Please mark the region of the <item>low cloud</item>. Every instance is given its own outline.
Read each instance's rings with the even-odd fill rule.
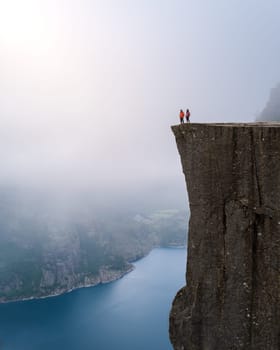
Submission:
[[[258,117],[257,116],[257,121],[280,121],[280,84],[277,85],[277,86],[271,89],[269,98],[267,103],[265,107]]]

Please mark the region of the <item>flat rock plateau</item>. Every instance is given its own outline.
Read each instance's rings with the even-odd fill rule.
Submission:
[[[280,123],[253,123],[249,124],[185,124],[172,127],[180,156],[188,192],[191,215],[189,223],[187,272],[187,284],[176,295],[170,314],[170,338],[175,350],[233,350],[237,349],[268,350],[280,350]]]

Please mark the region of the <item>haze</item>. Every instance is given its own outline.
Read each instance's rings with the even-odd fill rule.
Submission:
[[[278,0],[262,1],[186,0],[162,1],[64,0],[0,0],[0,146],[1,186],[18,186],[44,189],[61,188],[82,191],[149,193],[162,193],[161,199],[168,201],[171,193],[180,193],[185,201],[183,177],[170,125],[178,123],[179,108],[190,109],[192,122],[226,122],[253,121],[265,106],[271,88],[279,82],[280,43],[279,32],[280,5]]]

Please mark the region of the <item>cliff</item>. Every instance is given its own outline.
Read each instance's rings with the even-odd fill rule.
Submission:
[[[176,140],[186,181],[189,198],[191,216],[189,223],[187,273],[186,271],[187,285],[177,293],[170,314],[170,338],[175,350],[225,350],[230,349],[279,350],[280,346],[280,124],[256,123],[252,124],[186,124],[172,127]]]
[[[159,210],[146,215],[140,214],[135,215],[126,212],[122,215],[114,215],[107,213],[96,215],[90,211],[88,215],[73,218],[54,217],[46,213],[39,215],[31,210],[24,210],[24,213],[14,212],[14,205],[9,205],[0,199],[0,303],[18,300],[47,297],[67,292],[79,288],[114,281],[133,269],[131,262],[145,256],[152,249],[157,246],[180,245],[185,244],[185,237],[186,217],[185,212],[178,210]]]

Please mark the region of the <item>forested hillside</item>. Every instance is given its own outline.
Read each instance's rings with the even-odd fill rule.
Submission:
[[[97,214],[89,209],[81,215],[64,215],[48,209],[42,210],[42,203],[37,203],[37,206],[20,203],[8,195],[2,196],[0,216],[0,300],[5,301],[59,294],[75,288],[106,282],[116,279],[132,269],[131,262],[144,256],[155,246],[176,246],[185,244],[186,240],[187,215],[185,211],[179,210],[160,210],[149,213],[129,212],[124,211],[116,213],[109,211],[101,211]]]

